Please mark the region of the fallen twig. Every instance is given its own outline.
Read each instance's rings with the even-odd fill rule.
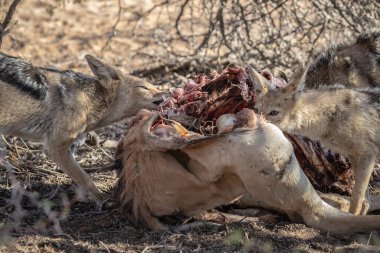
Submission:
[[[214,228],[223,226],[220,224],[212,222],[198,221],[196,221],[191,223],[175,226],[171,227],[171,230],[176,233],[182,233],[187,232],[195,228]]]
[[[103,172],[110,171],[118,169],[119,166],[115,166],[117,165],[113,163],[114,164],[110,164],[105,166],[96,167],[86,168],[83,169],[88,173],[98,173]]]
[[[108,253],[112,253],[111,252],[107,246],[106,244],[101,241],[99,241],[99,244],[103,246]]]
[[[257,217],[251,217],[239,215],[232,214],[221,212],[220,213],[221,215],[225,217],[226,221],[227,224],[232,223],[236,223],[234,222],[241,223],[247,223],[256,222],[260,219]]]
[[[168,245],[151,245],[153,246],[148,246],[144,248],[141,252],[142,253],[150,252],[150,250],[159,249],[161,248],[174,250],[178,248],[176,246]]]

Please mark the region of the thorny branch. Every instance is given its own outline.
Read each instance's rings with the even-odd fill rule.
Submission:
[[[182,17],[183,17],[183,14],[186,7],[190,1],[191,0],[185,0],[183,4],[182,4],[178,15],[176,19],[175,26],[178,36],[183,40],[186,41],[188,40],[184,38],[180,30],[179,25],[180,22]]]
[[[112,27],[111,32],[109,34],[108,38],[105,43],[101,50],[101,52],[105,52],[103,51],[107,48],[113,37],[115,37],[117,33],[116,30],[117,27],[120,21],[123,10],[124,9],[121,4],[121,0],[118,0],[118,11],[117,18],[113,26]]]
[[[221,69],[229,63],[252,64],[264,68],[278,67],[289,70],[300,61],[306,61],[311,54],[339,41],[353,39],[358,33],[380,26],[380,7],[378,1],[365,0],[358,2],[354,1],[348,2],[340,0],[329,1],[325,0],[306,1],[286,0],[253,1],[235,0],[181,0],[171,1],[163,0],[147,10],[133,10],[135,24],[140,32],[138,36],[148,36],[142,41],[148,41],[143,46],[135,51],[137,57],[146,58],[150,62],[160,62],[164,65],[168,63],[185,64],[193,61],[207,69],[214,67]],[[139,25],[150,19],[158,20],[153,26]],[[160,19],[160,14],[164,10],[170,18]],[[166,31],[156,36],[157,31]],[[154,41],[150,40],[153,33]]]
[[[8,27],[11,21],[16,10],[17,5],[22,1],[20,0],[14,0],[10,6],[5,18],[3,22],[0,23],[0,48],[1,48],[3,37],[10,32],[10,29],[6,27]]]

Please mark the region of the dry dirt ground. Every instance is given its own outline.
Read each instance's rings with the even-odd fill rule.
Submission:
[[[103,210],[99,211],[94,204],[80,201],[81,194],[61,171],[39,151],[40,146],[17,138],[7,137],[9,158],[15,168],[12,174],[0,169],[0,252],[238,252],[242,251],[253,252],[380,252],[380,235],[375,233],[335,235],[309,228],[302,224],[292,224],[286,217],[260,209],[240,210],[230,206],[207,212],[188,221],[200,220],[209,222],[209,226],[194,228],[184,234],[174,230],[169,232],[151,232],[134,226],[117,210],[112,193],[112,188],[117,178],[114,172],[110,171],[91,174],[97,185],[109,200],[105,204]],[[31,0],[23,3],[19,6],[14,19],[19,21],[13,28],[11,34],[4,41],[2,51],[17,56],[25,57],[37,65],[53,65],[59,68],[70,68],[89,73],[83,57],[86,53],[94,54],[122,68],[127,72],[154,64],[143,59],[131,60],[135,49],[143,45],[148,36],[140,36],[130,37],[129,16],[125,12],[118,26],[118,35],[107,45],[107,39],[117,16],[117,1],[84,1],[74,4],[62,1],[45,1]],[[101,166],[112,162],[115,149],[99,144],[95,146],[90,140],[77,150],[77,158],[83,167]],[[127,128],[127,121],[97,131],[102,140],[119,140],[123,133]],[[253,216],[250,220],[231,221],[225,213]],[[150,2],[145,0],[141,5],[147,9]],[[147,48],[146,53],[154,53],[153,48]]]

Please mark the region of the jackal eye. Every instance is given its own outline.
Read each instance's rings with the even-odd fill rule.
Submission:
[[[137,87],[147,90],[149,90],[149,88],[145,86],[141,85]]]
[[[275,116],[278,115],[279,111],[274,110],[268,113],[270,114],[267,115],[271,116]]]

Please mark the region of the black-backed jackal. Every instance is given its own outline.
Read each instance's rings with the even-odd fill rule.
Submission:
[[[139,78],[123,74],[118,70],[89,55],[85,57],[95,77],[89,76],[69,70],[63,71],[51,68],[36,67],[26,61],[0,53],[0,134],[13,135],[31,140],[42,142],[46,153],[71,179],[88,193],[99,203],[100,193],[89,176],[75,161],[70,151],[70,147],[77,137],[81,134],[134,115],[142,108],[151,109],[156,109],[158,104],[162,102],[162,93],[151,84]]]

